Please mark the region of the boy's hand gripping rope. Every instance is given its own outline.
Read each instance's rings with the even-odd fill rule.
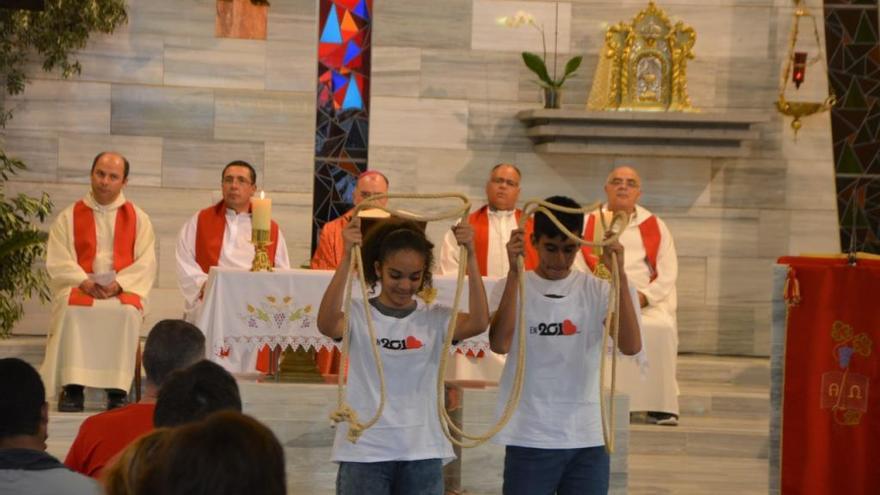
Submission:
[[[600,202],[579,208],[572,208],[561,206],[533,198],[525,203],[519,227],[523,228],[528,217],[538,212],[545,214],[564,235],[582,245],[603,247],[616,242],[630,221],[624,213],[616,213],[608,226]],[[617,254],[612,251],[611,281],[611,288],[608,308],[604,324],[600,366],[600,402],[601,418],[606,451],[612,454],[614,450],[614,405],[613,398],[616,382],[616,351],[612,351],[611,379],[608,405],[605,401],[605,396],[601,388],[605,381],[605,361],[609,335],[616,345],[619,327],[619,302],[620,278]],[[580,235],[571,232],[557,219],[553,211],[566,213],[587,215],[599,209],[599,216],[605,232],[611,231],[612,235],[603,240],[589,241],[582,239]],[[523,274],[523,255],[517,258],[517,268],[519,272],[519,287],[518,322],[519,341],[518,358],[517,379],[522,371],[524,375],[524,364],[521,371],[519,364],[525,360],[525,317],[524,313],[525,281]],[[519,390],[514,389],[508,402],[513,398],[518,401]],[[616,232],[612,230],[618,221],[620,225]]]

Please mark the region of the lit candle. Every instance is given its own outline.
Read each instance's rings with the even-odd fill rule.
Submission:
[[[265,197],[265,192],[261,190],[260,198],[251,198],[252,208],[252,226],[253,230],[261,230],[266,231],[270,230],[271,214],[271,199]]]

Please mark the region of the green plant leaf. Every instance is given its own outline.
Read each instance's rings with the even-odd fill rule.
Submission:
[[[0,259],[8,259],[17,253],[26,249],[34,245],[41,244],[45,242],[48,236],[46,232],[31,230],[33,231],[22,231],[14,232],[9,236],[0,241]]]
[[[522,57],[525,64],[531,71],[537,75],[540,81],[547,85],[554,86],[553,82],[548,73],[544,60],[536,54],[529,52],[522,52]]]
[[[581,64],[583,56],[575,56],[568,61],[565,66],[564,74],[561,79],[557,83],[557,87],[561,87],[567,78],[571,75],[578,69]]]

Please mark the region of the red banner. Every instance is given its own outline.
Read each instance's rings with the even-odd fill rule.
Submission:
[[[782,494],[880,494],[880,407],[880,319],[880,261],[862,260],[850,267],[844,259],[782,257],[778,263],[790,265],[785,297],[789,302],[785,352],[782,424],[781,487]]]

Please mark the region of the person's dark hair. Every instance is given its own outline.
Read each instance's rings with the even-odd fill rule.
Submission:
[[[106,151],[102,151],[96,155],[91,166],[90,173],[94,172],[94,170],[98,162],[103,155],[110,153],[116,154],[122,158],[124,163],[124,179],[128,178],[130,168],[130,164],[126,157],[116,152]]]
[[[552,221],[547,215],[539,211],[534,216],[534,223],[533,238],[536,244],[542,235],[553,239],[566,236]],[[583,232],[584,216],[582,213],[568,213],[551,210],[560,223],[573,233],[579,235]],[[553,196],[545,199],[546,202],[565,207],[574,208],[581,208],[581,206],[577,201],[565,196]]]
[[[225,165],[221,173],[221,180],[225,177],[225,173],[227,169],[233,166],[245,167],[249,169],[252,184],[256,184],[257,174],[255,168],[249,163],[243,160],[234,160]]]
[[[42,420],[42,408],[45,403],[45,389],[39,374],[30,364],[18,358],[5,358],[0,360],[0,439],[16,436],[37,434]]]
[[[187,368],[173,372],[165,381],[159,392],[153,417],[154,427],[172,427],[200,420],[214,412],[227,409],[241,411],[242,405],[238,387],[231,374],[215,363],[203,360]]]
[[[284,495],[286,491],[285,457],[283,447],[270,429],[252,417],[234,411],[223,411],[212,414],[204,420],[176,428],[167,438],[162,440],[157,450],[151,453],[154,460],[151,466],[147,466],[136,490],[138,494],[158,493],[169,495],[209,494],[214,495],[238,495],[246,493],[265,495]]]
[[[143,365],[148,380],[160,388],[167,378],[173,371],[185,368],[205,358],[205,338],[203,333],[195,326],[183,320],[166,319],[159,322],[152,328],[146,340],[143,353]]]
[[[379,280],[379,276],[374,268],[376,262],[382,263],[393,253],[403,250],[411,250],[423,255],[425,260],[425,270],[423,274],[421,288],[430,288],[432,285],[433,245],[427,238],[421,228],[415,222],[396,220],[384,220],[367,233],[362,250],[365,280],[373,289]]]

